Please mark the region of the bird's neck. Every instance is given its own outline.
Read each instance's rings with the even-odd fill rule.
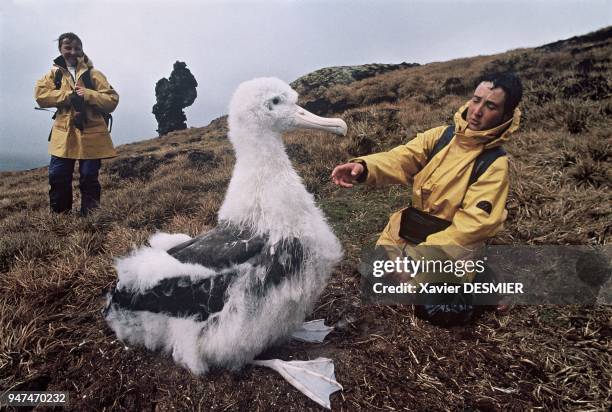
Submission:
[[[252,140],[250,144],[247,139],[232,139],[236,152],[236,162],[227,192],[219,213],[219,221],[226,221],[241,226],[248,226],[257,233],[268,233],[272,239],[299,235],[308,225],[307,219],[322,216],[316,207],[312,195],[307,192],[300,178],[293,168],[282,143],[280,135],[267,134],[265,138]]]

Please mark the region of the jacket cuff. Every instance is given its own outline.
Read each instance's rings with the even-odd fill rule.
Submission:
[[[85,102],[89,104],[91,104],[91,101],[93,97],[93,93],[94,91],[90,89],[84,89],[84,93],[83,97]]]
[[[358,183],[363,183],[367,180],[368,174],[368,170],[367,165],[365,161],[361,159],[353,159],[349,160],[349,163],[358,163],[362,165],[364,169],[362,172],[355,180]]]

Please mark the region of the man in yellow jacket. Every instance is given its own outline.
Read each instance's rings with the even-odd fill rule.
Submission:
[[[391,215],[389,222],[377,241],[377,245],[404,251],[407,246],[436,246],[445,250],[449,256],[457,259],[463,250],[470,252],[501,231],[507,216],[505,205],[508,193],[508,160],[500,146],[519,128],[520,112],[517,106],[522,97],[522,84],[514,74],[489,74],[481,80],[471,99],[454,115],[454,127],[451,140],[441,147],[440,143],[448,129],[443,125],[418,134],[414,139],[389,151],[356,158],[336,167],[331,174],[334,184],[347,188],[361,182],[378,186],[388,184],[412,184],[412,207],[401,210]],[[402,220],[409,220],[407,229],[421,235],[419,241],[412,237],[402,236]],[[489,160],[474,182],[474,170],[485,154]],[[417,228],[419,220],[423,220],[427,227]]]
[[[35,84],[35,99],[41,108],[56,107],[55,121],[49,139],[49,151],[51,158],[49,167],[50,201],[51,211],[58,213],[70,212],[72,205],[72,175],[76,160],[79,160],[79,185],[81,193],[81,214],[85,215],[92,209],[99,205],[101,192],[98,175],[102,159],[117,156],[104,118],[116,108],[119,98],[118,94],[110,85],[102,72],[93,68],[93,64],[83,52],[81,39],[75,33],[63,33],[58,40],[58,47],[61,55],[55,59],[52,69]]]

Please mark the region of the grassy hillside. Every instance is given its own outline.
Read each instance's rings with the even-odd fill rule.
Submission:
[[[612,27],[598,32],[536,48],[377,72],[353,81],[327,82],[325,88],[309,81],[301,81],[302,105],[319,108],[318,113],[345,118],[350,132],[344,139],[307,131],[286,135],[287,150],[309,190],[313,192],[346,250],[346,258],[334,274],[312,316],[337,326],[325,345],[290,343],[271,349],[261,356],[301,360],[325,355],[334,359],[337,377],[345,389],[331,398],[336,410],[457,409],[498,410],[535,408],[577,410],[605,409],[612,400],[611,306],[588,307],[546,306],[517,307],[507,316],[486,313],[471,326],[451,329],[437,328],[416,318],[410,306],[362,306],[356,264],[364,247],[373,243],[390,213],[410,201],[408,187],[339,189],[329,182],[332,167],[354,155],[384,150],[412,139],[417,132],[449,122],[457,108],[468,99],[478,77],[489,70],[513,69],[524,79],[523,125],[507,148],[511,161],[511,189],[507,227],[493,242],[511,244],[608,244],[611,236],[612,120]],[[112,260],[128,253],[157,230],[196,235],[214,226],[234,162],[224,117],[206,126],[120,147],[118,158],[105,162],[101,174],[103,209],[86,218],[48,214],[47,168],[0,174],[0,390],[69,390],[72,410],[128,409],[133,410],[290,410],[317,409],[315,405],[270,370],[249,367],[237,374],[219,370],[203,377],[192,376],[167,357],[135,347],[126,347],[114,337],[100,315],[105,293],[117,281]],[[75,205],[80,200],[75,186]]]

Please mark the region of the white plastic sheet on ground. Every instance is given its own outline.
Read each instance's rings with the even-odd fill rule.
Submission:
[[[311,399],[327,409],[331,409],[329,396],[333,393],[344,388],[335,379],[333,360],[326,358],[319,358],[309,361],[283,361],[278,359],[253,361],[253,364],[268,367],[278,372],[291,384]]]
[[[324,339],[333,329],[333,327],[327,326],[324,323],[324,319],[315,320],[303,323],[301,327],[292,333],[292,338],[301,341],[305,342],[318,343],[322,343]]]

